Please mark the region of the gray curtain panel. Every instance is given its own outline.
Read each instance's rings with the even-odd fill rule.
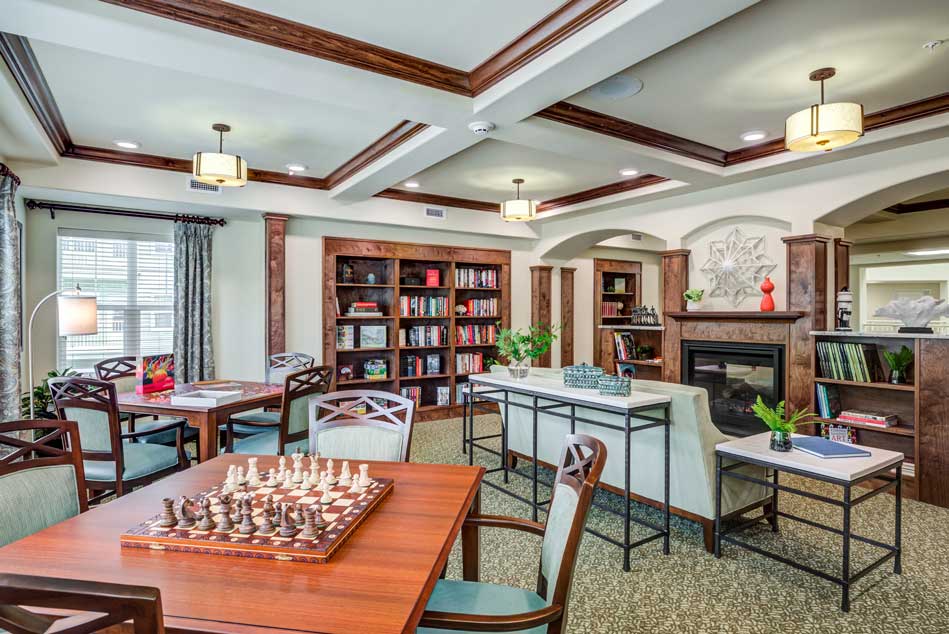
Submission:
[[[176,223],[174,239],[175,257],[175,305],[174,328],[175,378],[177,383],[190,383],[214,378],[214,364],[212,348],[212,317],[211,296],[212,256],[212,226],[186,223]]]
[[[19,385],[21,350],[21,292],[20,233],[14,206],[14,195],[21,181],[4,164],[0,163],[0,421],[20,419],[20,392]]]

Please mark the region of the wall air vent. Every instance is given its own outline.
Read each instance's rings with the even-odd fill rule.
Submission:
[[[445,219],[447,213],[445,208],[433,207],[425,207],[425,216],[428,218],[443,220]]]
[[[196,180],[189,176],[187,179],[187,183],[186,190],[188,191],[205,194],[219,195],[221,192],[221,187],[217,185],[208,184]]]

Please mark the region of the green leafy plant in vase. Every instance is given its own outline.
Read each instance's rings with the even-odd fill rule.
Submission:
[[[541,324],[529,326],[527,333],[517,330],[503,328],[498,331],[496,347],[499,355],[509,360],[508,370],[511,377],[517,379],[525,378],[529,373],[530,361],[538,358],[547,352],[557,337],[556,331],[560,328],[556,325],[552,326]]]
[[[800,425],[808,424],[810,418],[815,417],[813,413],[806,412],[806,409],[801,409],[786,417],[785,412],[785,401],[781,401],[773,408],[767,406],[759,395],[752,409],[755,415],[771,429],[770,449],[774,451],[787,452],[792,449],[792,435]]]
[[[704,294],[704,289],[690,288],[683,293],[683,297],[687,302],[687,311],[695,311],[700,310]]]
[[[914,353],[908,346],[902,345],[899,351],[895,352],[887,350],[883,350],[883,355],[890,368],[890,382],[894,384],[901,384],[906,383],[907,377],[907,369],[912,365],[914,358]]]
[[[67,367],[65,370],[61,371],[54,369],[47,372],[47,376],[37,385],[32,388],[34,406],[35,418],[40,419],[56,419],[56,414],[49,408],[52,404],[52,398],[48,383],[49,378],[76,376],[77,372]],[[26,392],[21,395],[21,415],[23,419],[30,419],[30,393]]]

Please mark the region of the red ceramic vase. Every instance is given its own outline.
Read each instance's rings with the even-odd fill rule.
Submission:
[[[766,276],[760,287],[760,288],[763,293],[763,297],[760,304],[760,311],[765,312],[773,312],[775,309],[775,304],[772,296],[775,286],[768,276]]]

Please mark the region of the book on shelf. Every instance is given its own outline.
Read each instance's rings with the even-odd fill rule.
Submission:
[[[436,405],[441,406],[448,406],[450,403],[450,388],[447,386],[438,386],[436,389]]]
[[[343,325],[341,326],[336,326],[336,332],[337,336],[336,343],[337,350],[352,350],[355,346],[354,331],[355,327],[351,325]]]
[[[886,414],[857,410],[844,410],[839,413],[837,420],[843,422],[851,422],[881,427],[890,427],[898,425],[898,416],[894,414]]]
[[[816,347],[819,367],[823,378],[856,382],[875,382],[884,380],[885,376],[880,359],[877,345],[866,343],[855,343],[831,341],[818,341]]]
[[[363,364],[364,374],[364,378],[368,380],[384,380],[388,378],[387,360],[383,359],[368,359]]]
[[[455,283],[456,287],[474,288],[497,289],[498,285],[497,271],[490,269],[464,268],[456,268],[455,273]]]
[[[385,348],[387,344],[387,326],[364,325],[360,327],[360,348]]]
[[[456,403],[460,404],[464,403],[464,395],[469,389],[471,384],[467,382],[460,382],[456,384]]]
[[[840,396],[838,386],[825,384],[815,383],[816,399],[819,417],[827,419],[833,419],[837,417],[841,410]]]
[[[636,348],[634,335],[630,332],[620,331],[613,332],[617,360],[621,361],[636,360]]]
[[[626,293],[626,281],[625,277],[616,277],[613,282],[613,293]]]
[[[404,317],[417,316],[444,317],[448,315],[448,298],[443,296],[399,296],[399,314]]]
[[[425,326],[416,326],[408,328],[401,328],[399,331],[399,343],[400,347],[412,347],[448,345],[448,327],[441,325],[427,325]]]
[[[483,325],[467,324],[465,325],[456,325],[456,345],[469,345],[492,344],[496,343],[496,325]]]
[[[347,309],[346,316],[383,316],[377,302],[368,302],[360,301],[358,302],[352,302]]]
[[[440,285],[440,270],[432,268],[430,269],[426,269],[425,285],[429,287],[436,287]]]
[[[456,374],[476,374],[484,371],[484,357],[482,352],[474,352],[472,353],[456,353],[456,359],[455,370]]]
[[[606,317],[616,317],[623,316],[621,312],[624,305],[622,302],[604,301],[601,304],[601,316]]]
[[[426,370],[426,374],[433,375],[441,374],[441,357],[437,354],[428,354],[425,360]]]
[[[412,386],[400,388],[400,395],[415,402],[416,407],[421,406],[421,400],[422,388],[419,386]]]
[[[460,303],[465,309],[464,315],[471,316],[479,316],[494,317],[498,315],[499,311],[499,305],[498,298],[492,297],[493,298],[473,299],[469,299]]]
[[[795,437],[792,444],[794,449],[821,458],[844,458],[867,457],[872,456],[871,452],[856,446],[835,442],[823,437],[815,436],[805,436],[803,437]]]

